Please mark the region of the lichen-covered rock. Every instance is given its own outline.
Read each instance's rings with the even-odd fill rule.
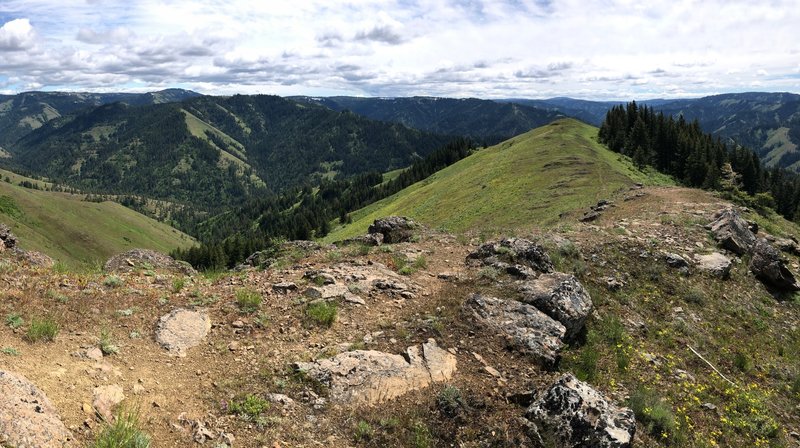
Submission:
[[[796,291],[800,289],[793,275],[786,266],[786,262],[778,251],[767,240],[762,238],[757,241],[753,248],[753,253],[749,267],[758,279],[767,285],[782,291]]]
[[[729,277],[732,264],[731,260],[725,256],[717,252],[703,255],[696,255],[695,258],[699,270],[707,272],[712,275],[724,279]]]
[[[471,313],[479,323],[507,337],[512,347],[521,352],[529,355],[541,363],[544,367],[551,368],[556,366],[560,358],[559,352],[563,346],[563,340],[566,334],[566,329],[562,324],[543,313],[533,306],[513,300],[506,300],[474,294],[467,301],[465,305],[467,311]]]
[[[498,241],[485,243],[467,256],[467,261],[476,260],[486,266],[492,266],[522,278],[527,278],[535,275],[530,269],[544,273],[553,272],[552,262],[543,247],[529,240],[518,238],[507,238]]]
[[[547,391],[527,409],[526,416],[536,427],[535,440],[543,446],[555,446],[575,448],[626,448],[631,446],[636,430],[634,413],[630,409],[617,407],[586,383],[580,381],[573,375],[568,373],[559,378]]]
[[[176,309],[168,314],[160,318],[156,332],[156,341],[163,347],[168,350],[181,356],[185,355],[186,350],[199,345],[211,329],[211,322],[208,316],[205,312],[182,309]]]
[[[578,335],[582,330],[593,308],[592,300],[589,294],[575,276],[568,274],[555,272],[548,274],[544,274],[533,280],[529,280],[521,283],[519,290],[522,295],[522,301],[534,306],[566,327],[566,338],[571,339]]]
[[[18,260],[31,266],[47,268],[54,267],[55,262],[52,258],[45,254],[39,252],[22,250],[20,247],[14,247],[11,252]]]
[[[708,227],[711,231],[715,239],[721,247],[741,256],[748,252],[757,240],[751,231],[747,222],[739,214],[734,208],[727,208],[715,213],[714,220]]]
[[[686,259],[680,255],[672,253],[664,253],[664,259],[669,266],[678,269],[683,268],[687,268],[689,265]]]
[[[443,382],[449,380],[456,371],[457,365],[455,356],[439,347],[433,339],[422,345],[422,354],[418,346],[408,347],[405,356],[372,350],[357,350],[341,353],[329,359],[323,359],[313,362],[296,363],[295,368],[328,387],[331,401],[336,402],[373,405],[385,402],[409,392],[426,388],[435,382]]]
[[[191,266],[184,262],[178,261],[167,255],[148,249],[133,249],[126,252],[111,257],[106,263],[104,267],[106,272],[111,272],[124,273],[144,269],[160,269],[187,275],[193,275],[197,273]]]
[[[387,217],[375,220],[368,228],[368,234],[378,233],[383,235],[383,243],[391,244],[411,241],[414,231],[418,226],[415,222],[406,217],[392,216]]]
[[[9,227],[3,224],[0,224],[0,241],[4,244],[2,244],[4,249],[13,249],[17,244],[17,240],[11,231]]]
[[[72,435],[62,422],[55,408],[44,393],[22,376],[0,370],[0,446],[6,446],[18,448],[62,448],[74,446]]]

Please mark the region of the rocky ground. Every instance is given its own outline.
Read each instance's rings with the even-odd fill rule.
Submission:
[[[559,228],[485,242],[476,237],[449,235],[417,227],[410,231],[397,221],[373,227],[375,234],[340,247],[288,242],[276,257],[255,257],[237,273],[199,274],[155,255],[139,252],[116,257],[103,272],[74,273],[35,264],[9,249],[0,255],[0,388],[7,397],[23,397],[0,404],[0,446],[86,446],[121,409],[140,413],[140,427],[152,437],[154,446],[255,446],[798,446],[800,426],[800,305],[793,295],[798,259],[791,226],[741,210],[719,214],[731,205],[704,192],[675,188],[633,189],[592,208],[593,219],[567,215]],[[53,341],[31,334],[44,322],[58,325]]]

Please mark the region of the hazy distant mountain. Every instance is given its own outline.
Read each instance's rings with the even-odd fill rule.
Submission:
[[[49,92],[26,92],[15,95],[0,95],[0,147],[7,148],[23,136],[40,127],[45,123],[53,119],[87,108],[115,102],[123,102],[130,105],[145,105],[180,101],[201,95],[192,91],[180,89],[168,89],[157,92],[145,93],[113,93]]]
[[[296,101],[319,104],[338,111],[348,110],[371,119],[399,123],[414,128],[441,134],[467,136],[493,143],[512,137],[551,122],[564,116],[562,112],[512,103],[501,103],[489,100],[424,97],[389,98],[376,98],[344,97],[290,97]]]

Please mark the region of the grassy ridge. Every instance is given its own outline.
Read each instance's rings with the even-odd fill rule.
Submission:
[[[177,247],[185,247],[192,244],[191,238],[167,225],[156,221],[114,202],[95,203],[82,201],[83,196],[71,194],[27,189],[10,183],[0,182],[0,222],[8,225],[19,239],[21,248],[42,252],[72,267],[103,261],[112,255],[136,247],[147,248],[167,252]],[[18,181],[25,178],[15,175],[14,180]],[[3,177],[9,173],[3,172]]]
[[[571,119],[565,119],[533,130],[481,151],[392,196],[354,213],[352,225],[337,228],[324,240],[334,241],[363,233],[374,219],[389,215],[405,215],[431,226],[455,232],[474,230],[497,233],[558,224],[562,214],[585,209],[590,205],[636,182],[647,184],[670,184],[671,180],[663,176],[639,171],[628,160],[608,150],[596,141],[597,128]]]

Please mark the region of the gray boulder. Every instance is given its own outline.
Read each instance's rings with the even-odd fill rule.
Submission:
[[[752,258],[749,267],[758,279],[767,285],[782,291],[796,291],[800,289],[793,275],[786,266],[786,262],[777,250],[767,240],[762,238],[757,241],[753,248]]]
[[[627,408],[618,408],[597,391],[568,373],[561,377],[536,401],[526,410],[526,418],[534,424],[536,429],[533,439],[543,446],[557,446],[575,448],[626,448],[631,446],[636,430],[634,412]]]
[[[756,239],[748,224],[734,208],[728,208],[717,212],[714,216],[714,221],[707,226],[711,231],[715,239],[721,247],[741,256],[748,252],[755,243]]]
[[[41,390],[27,380],[23,376],[0,370],[0,428],[0,446],[36,448],[61,448],[75,446],[73,436],[61,420],[54,406]]]
[[[391,216],[375,220],[368,228],[368,234],[378,233],[383,235],[383,243],[391,244],[411,241],[414,232],[418,226],[415,222],[406,217]]]
[[[560,359],[560,351],[563,346],[562,341],[566,334],[566,328],[560,323],[543,313],[533,306],[513,300],[505,300],[474,294],[465,303],[466,310],[473,315],[477,322],[506,337],[513,348],[534,358],[547,368],[555,367]]]
[[[518,238],[506,238],[501,240],[483,244],[478,249],[467,256],[467,261],[476,260],[486,266],[492,266],[522,278],[526,278],[536,275],[530,270],[546,273],[553,272],[553,265],[548,255],[543,247],[529,240]]]
[[[439,347],[432,338],[421,346],[412,346],[407,349],[405,356],[372,350],[357,350],[341,353],[329,359],[321,359],[314,362],[301,362],[295,364],[295,368],[328,387],[330,399],[334,402],[373,405],[385,402],[414,390],[424,389],[434,383],[448,381],[455,373],[457,366],[456,356]]]
[[[696,255],[695,258],[698,269],[706,272],[714,276],[724,279],[729,277],[732,264],[731,260],[725,256],[717,252],[704,255]]]
[[[200,344],[205,338],[212,326],[208,315],[204,312],[185,309],[176,309],[160,318],[156,332],[156,341],[165,349],[180,356],[185,356],[187,350]]]
[[[688,263],[685,258],[677,254],[671,253],[664,253],[664,259],[669,266],[675,268],[688,268]]]
[[[566,329],[566,339],[572,339],[580,333],[593,308],[592,300],[589,294],[579,281],[573,275],[555,272],[548,274],[544,274],[536,279],[521,283],[519,290],[522,295],[521,301],[534,306],[545,314],[561,323]]]

